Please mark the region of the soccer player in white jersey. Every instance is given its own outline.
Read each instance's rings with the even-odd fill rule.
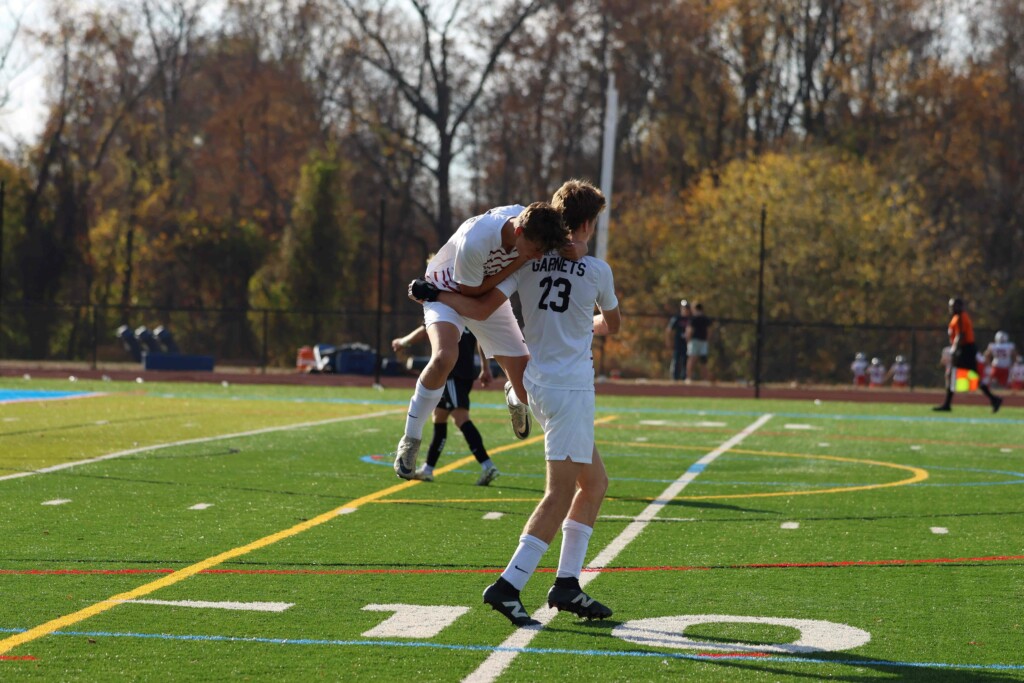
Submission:
[[[460,338],[465,327],[471,330],[488,358],[493,357],[503,369],[509,381],[506,385],[506,396],[513,419],[513,428],[519,438],[525,438],[529,432],[529,412],[521,399],[526,397],[522,377],[529,355],[510,304],[498,308],[485,320],[466,320],[445,303],[433,301],[424,304],[424,322],[431,347],[431,358],[421,372],[409,407],[404,433],[397,445],[393,471],[402,479],[414,479],[423,429],[443,395],[445,382],[458,359]],[[427,265],[426,279],[439,289],[477,296],[487,292],[525,262],[567,244],[568,233],[559,211],[542,201],[526,207],[515,205],[499,207],[465,221]]]
[[[986,365],[989,369],[987,380],[993,380],[1000,386],[1009,388],[1009,380],[1010,370],[1017,355],[1016,347],[1005,331],[997,331],[993,341],[988,346],[984,354]]]
[[[866,371],[869,381],[869,387],[876,388],[884,386],[886,378],[886,369],[879,357],[873,357]]]
[[[893,365],[889,368],[886,378],[892,380],[892,387],[903,388],[908,387],[910,376],[910,365],[906,362],[905,357],[901,355],[897,355]]]
[[[615,334],[622,323],[609,264],[588,255],[575,261],[551,252],[523,267],[483,297],[475,298],[441,292],[439,299],[471,318],[484,317],[518,291],[524,322],[524,334],[531,356],[524,377],[530,407],[545,432],[546,487],[544,496],[526,524],[518,546],[500,578],[484,590],[483,600],[517,626],[536,625],[521,603],[520,594],[561,525],[562,542],[555,582],[547,594],[548,605],[589,619],[610,617],[612,611],[583,592],[579,581],[590,538],[609,481],[604,466],[594,443],[595,391],[591,345],[594,334]],[[588,241],[606,201],[599,189],[584,181],[570,180],[555,193],[551,204],[561,209],[575,241]]]

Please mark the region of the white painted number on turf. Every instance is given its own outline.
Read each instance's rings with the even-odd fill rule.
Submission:
[[[630,621],[615,627],[611,634],[629,642],[651,647],[682,649],[719,650],[734,652],[808,653],[843,651],[858,647],[870,642],[870,633],[848,625],[818,620],[722,615],[682,615]],[[692,626],[709,623],[734,623],[767,624],[794,628],[800,632],[800,637],[792,643],[755,645],[696,640],[685,636],[686,629]]]
[[[469,607],[453,606],[432,606],[397,604],[372,604],[361,608],[365,611],[375,611],[394,612],[393,615],[377,626],[363,633],[364,637],[390,638],[394,637],[423,639],[434,637],[468,611]]]

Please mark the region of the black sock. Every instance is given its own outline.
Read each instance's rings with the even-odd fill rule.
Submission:
[[[466,420],[460,428],[471,451],[479,463],[485,462],[489,457],[485,448],[482,437],[472,421]]]
[[[555,587],[564,588],[573,588],[578,590],[582,590],[577,577],[557,577],[554,583]]]
[[[428,452],[427,461],[427,465],[431,467],[436,466],[445,446],[447,435],[447,420],[445,423],[434,423],[433,437]]]

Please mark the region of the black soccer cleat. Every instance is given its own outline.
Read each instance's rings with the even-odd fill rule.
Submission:
[[[421,279],[415,279],[409,284],[408,291],[409,296],[414,299],[421,302],[433,302],[437,301],[440,291],[434,284]]]
[[[483,601],[504,616],[516,627],[539,626],[540,622],[532,619],[521,603],[519,591],[501,577],[495,583],[487,587],[483,593]]]
[[[560,611],[568,611],[582,618],[591,619],[604,619],[610,617],[613,613],[611,609],[587,595],[578,585],[574,586],[561,586],[555,585],[549,590],[547,598],[549,607],[556,608]]]

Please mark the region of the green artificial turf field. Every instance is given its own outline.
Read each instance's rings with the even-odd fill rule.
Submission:
[[[0,393],[0,681],[202,680],[639,681],[965,680],[1024,681],[1024,410],[961,406],[941,416],[920,405],[652,398],[598,396],[597,442],[612,482],[587,554],[586,591],[615,610],[611,620],[589,622],[551,612],[542,604],[558,561],[558,536],[522,596],[544,628],[517,630],[482,603],[480,593],[503,569],[544,486],[542,439],[514,440],[499,391],[474,391],[473,416],[502,475],[490,487],[475,487],[478,466],[454,427],[435,482],[402,482],[393,475],[389,454],[403,429],[407,391],[395,390],[3,379]]]

